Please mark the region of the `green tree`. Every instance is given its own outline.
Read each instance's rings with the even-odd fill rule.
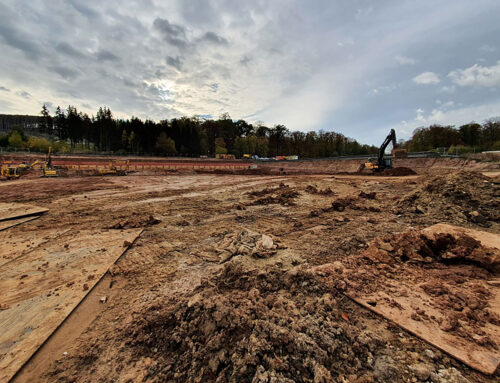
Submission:
[[[14,148],[24,148],[25,146],[25,141],[23,141],[23,139],[21,135],[18,131],[13,131],[10,135],[8,139],[8,143],[9,147]]]
[[[129,145],[128,135],[126,129],[123,129],[122,132],[121,140],[123,149],[127,149]]]
[[[158,152],[165,154],[171,155],[176,153],[175,143],[174,140],[168,137],[165,132],[161,132],[156,141],[156,148]]]

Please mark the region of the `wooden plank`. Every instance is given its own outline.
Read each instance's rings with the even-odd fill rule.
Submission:
[[[383,292],[367,295],[358,296],[352,293],[346,295],[359,304],[395,323],[407,331],[419,337],[469,366],[485,374],[494,374],[500,363],[500,357],[499,353],[489,348],[480,345],[468,339],[443,331],[435,321],[415,320],[411,317],[415,307],[425,308],[426,315],[438,318],[443,315],[427,304],[429,298],[420,294],[418,287],[408,291],[408,297],[397,296],[397,293],[387,294]],[[489,338],[497,344],[500,344],[500,327],[487,323],[481,330],[485,332]],[[491,311],[500,314],[500,288],[489,287],[493,295]],[[397,302],[399,307],[393,303]],[[372,305],[376,302],[376,306]]]
[[[35,206],[15,203],[0,203],[0,221],[2,221],[20,218],[36,215],[42,214],[48,211],[48,209]]]
[[[0,231],[2,231],[21,224],[24,223],[34,220],[40,217],[41,216],[30,216],[32,217],[28,217],[13,219],[4,221],[0,221]]]
[[[376,264],[364,266],[365,272],[377,274],[377,282],[372,289],[357,289],[356,278],[348,278],[352,287],[347,291],[347,295],[356,302],[391,321],[471,367],[485,374],[493,374],[500,364],[500,354],[496,347],[500,346],[500,326],[488,320],[470,321],[458,311],[453,305],[443,304],[447,299],[463,299],[464,309],[471,310],[473,315],[476,310],[489,311],[493,316],[500,317],[500,286],[497,282],[498,272],[487,272],[474,264],[427,264],[424,269],[415,264],[407,263],[389,273],[381,273]],[[500,236],[492,233],[452,226],[445,224],[437,224],[421,231],[429,238],[441,234],[459,235],[465,234],[477,240],[486,248],[491,249],[491,259],[498,259],[500,246]],[[473,301],[477,298],[480,291],[486,291],[487,295],[479,295],[487,303],[481,308],[476,308]],[[439,289],[439,293],[429,294],[429,283]],[[441,325],[450,321],[457,321],[452,327]],[[471,294],[468,298],[466,292]]]
[[[0,335],[0,382],[8,381],[57,328],[100,279],[108,269],[140,234],[142,229],[130,230],[87,231],[69,232],[54,241],[45,242],[35,250],[10,262],[8,266],[0,269]]]
[[[9,231],[0,232],[0,269],[1,269],[10,262],[20,257],[25,256],[36,250],[46,242],[55,241],[69,231],[69,229],[61,231],[55,231],[51,229],[46,230],[37,230],[35,235],[31,232],[28,231],[24,232],[17,232],[14,234]],[[6,223],[12,221],[4,221]]]

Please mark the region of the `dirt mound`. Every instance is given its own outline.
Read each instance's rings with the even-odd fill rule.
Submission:
[[[276,193],[288,190],[290,190],[290,186],[283,183],[279,183],[281,184],[277,187],[271,188],[265,188],[261,190],[247,192],[246,194],[253,197],[258,197]]]
[[[125,328],[118,340],[126,350],[132,349],[135,360],[147,358],[149,366],[148,371],[154,377],[154,381],[226,382],[329,382],[351,374],[371,376],[373,382],[372,356],[383,343],[361,333],[350,321],[349,317],[340,307],[335,288],[324,283],[319,275],[325,272],[295,268],[286,272],[281,270],[246,271],[230,262],[216,278],[202,284],[193,295],[171,302],[159,302],[136,314],[134,321]]]
[[[332,202],[331,206],[327,208],[322,209],[323,212],[329,212],[333,211],[342,212],[348,208],[355,210],[363,211],[380,212],[381,210],[376,206],[369,205],[369,206],[363,204],[359,204],[360,200],[356,197],[346,197],[342,198],[338,198]],[[374,199],[376,195],[373,195],[373,198],[371,193],[365,194],[367,193],[360,192],[365,195],[365,199]]]
[[[376,238],[363,254],[367,258],[377,263],[412,262],[432,263],[432,262],[455,263],[459,262],[476,264],[489,270],[496,271],[500,271],[500,252],[496,249],[485,247],[477,240],[465,234],[429,233],[421,231],[414,230],[399,234],[392,234],[380,239]]]
[[[404,197],[396,206],[396,213],[404,215],[410,213],[425,214],[441,220],[452,222],[471,222],[481,226],[489,227],[492,222],[500,222],[500,191],[497,186],[493,184],[489,178],[478,173],[468,172],[457,172],[446,175],[441,175],[433,177],[427,181],[415,191]]]
[[[256,232],[245,229],[245,230],[223,233],[219,236],[208,240],[208,244],[194,254],[195,255],[204,259],[215,262],[222,263],[226,262],[236,256],[250,256],[256,258],[268,258],[276,254],[278,250],[284,248],[277,239],[265,234],[261,234]]]
[[[253,197],[262,196],[266,196],[250,203],[249,206],[261,205],[276,204],[280,204],[284,206],[291,206],[295,205],[294,199],[301,194],[289,186],[282,183],[278,187],[274,188],[266,188],[262,190],[245,193]]]
[[[155,225],[161,222],[160,220],[155,218],[151,215],[147,217],[142,217],[132,216],[128,219],[118,222],[107,228],[112,229],[125,229],[132,228],[147,227]]]
[[[321,195],[331,195],[335,193],[328,187],[324,189],[319,189],[315,186],[311,185],[308,185],[305,190],[306,192],[310,194]]]
[[[405,167],[395,167],[391,169],[386,169],[381,172],[377,173],[375,173],[375,175],[384,176],[403,176],[416,175],[417,173],[413,170],[409,168]]]
[[[365,192],[361,191],[359,194],[360,199],[361,198],[370,199],[375,199],[376,197],[376,192]]]

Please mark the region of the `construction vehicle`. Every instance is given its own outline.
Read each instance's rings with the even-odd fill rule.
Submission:
[[[129,169],[129,160],[111,160],[106,168],[103,169],[99,169],[98,172],[101,175],[127,175],[127,173]]]
[[[6,164],[2,164],[0,168],[0,177],[7,180],[12,179],[16,179],[20,177],[19,167],[15,166],[10,166]]]
[[[392,142],[393,147],[393,151],[396,147],[396,137],[395,130],[392,128],[389,134],[384,141],[380,147],[378,152],[378,156],[376,160],[370,159],[361,166],[363,168],[374,171],[381,171],[392,168],[393,164],[392,158],[385,158],[385,151],[388,145]]]
[[[57,170],[52,167],[52,163],[51,154],[52,148],[50,145],[47,157],[45,162],[41,163],[42,173],[42,177],[57,177],[58,175]]]

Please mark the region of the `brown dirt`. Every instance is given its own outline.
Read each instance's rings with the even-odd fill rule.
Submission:
[[[332,195],[335,193],[331,190],[332,189],[328,187],[324,189],[319,189],[315,186],[311,185],[308,185],[305,190],[308,193],[312,194],[328,196],[328,195]]]
[[[121,362],[126,366],[148,364],[147,373],[151,381],[235,381],[242,382],[265,381],[328,381],[369,368],[368,358],[380,348],[377,339],[366,337],[362,343],[358,342],[359,335],[355,325],[342,317],[343,311],[337,300],[342,297],[313,272],[300,268],[283,271],[246,271],[240,266],[231,263],[215,277],[202,283],[193,293],[179,299],[155,302],[143,310],[133,314],[133,318],[121,329],[115,341],[121,354],[128,356]],[[99,353],[99,347],[90,350],[94,355]]]
[[[447,175],[433,177],[425,181],[414,191],[405,196],[396,206],[397,213],[405,215],[415,213],[449,222],[458,223],[468,222],[484,227],[488,227],[495,223],[500,222],[500,189],[489,178],[478,173],[466,172],[454,172]]]
[[[415,307],[411,319],[437,322],[443,331],[456,333],[465,339],[470,339],[479,344],[487,344],[495,350],[500,349],[500,345],[484,337],[483,327],[487,324],[500,325],[500,316],[492,312],[489,300],[493,298],[484,284],[485,281],[494,280],[500,271],[500,250],[486,247],[475,239],[465,234],[431,233],[418,230],[410,230],[403,233],[389,235],[375,239],[365,251],[345,262],[350,287],[353,291],[371,294],[382,291],[398,295],[402,293],[389,287],[397,286],[399,280],[404,281],[405,285],[421,289],[434,299],[428,303],[431,307],[441,313],[440,317],[428,317],[422,307]]]
[[[259,205],[280,204],[284,206],[290,206],[295,204],[294,199],[300,195],[300,193],[289,186],[282,183],[276,188],[267,188],[260,190],[246,193],[253,197],[262,196],[266,196],[253,201],[248,205],[252,206]]]
[[[473,294],[475,281],[493,278],[491,271],[468,262],[458,265],[436,257],[434,262],[410,262],[395,258],[392,264],[375,263],[360,255],[374,239],[412,227],[444,221],[453,223],[453,216],[442,216],[439,208],[422,215],[406,208],[406,214],[395,214],[394,207],[403,196],[422,191],[418,178],[357,176],[336,177],[326,176],[199,175],[195,174],[155,175],[138,175],[104,178],[29,179],[0,184],[0,193],[8,193],[8,201],[27,201],[50,209],[42,218],[7,230],[9,238],[70,229],[74,235],[85,228],[126,227],[138,225],[146,229],[106,278],[107,303],[99,303],[101,296],[90,292],[88,299],[100,308],[94,319],[86,319],[84,328],[72,327],[72,316],[65,324],[72,342],[51,341],[14,382],[208,381],[252,381],[357,382],[407,382],[419,378],[408,366],[424,363],[436,375],[454,374],[471,382],[491,383],[499,379],[498,372],[491,377],[480,374],[348,299],[342,292],[354,286],[343,267],[357,266],[356,274],[351,277],[361,286],[376,285],[384,274],[407,279],[406,268],[414,280],[424,284],[444,274],[446,288],[460,297],[450,278],[468,294]],[[322,196],[304,192],[310,184],[318,190],[333,190],[335,194]],[[263,235],[272,239],[273,248],[263,249]],[[500,233],[498,225],[491,220],[490,233]],[[457,317],[458,326],[453,331],[463,328],[463,319]],[[48,199],[47,190],[61,190]],[[375,195],[373,199],[360,196],[361,192]],[[334,210],[332,202],[344,207]],[[150,216],[159,222],[151,225]],[[464,221],[468,225],[477,226],[474,222]]]
[[[387,169],[379,173],[375,173],[376,175],[385,176],[403,176],[416,175],[417,173],[413,170],[411,168],[405,167],[395,167],[391,169]]]

